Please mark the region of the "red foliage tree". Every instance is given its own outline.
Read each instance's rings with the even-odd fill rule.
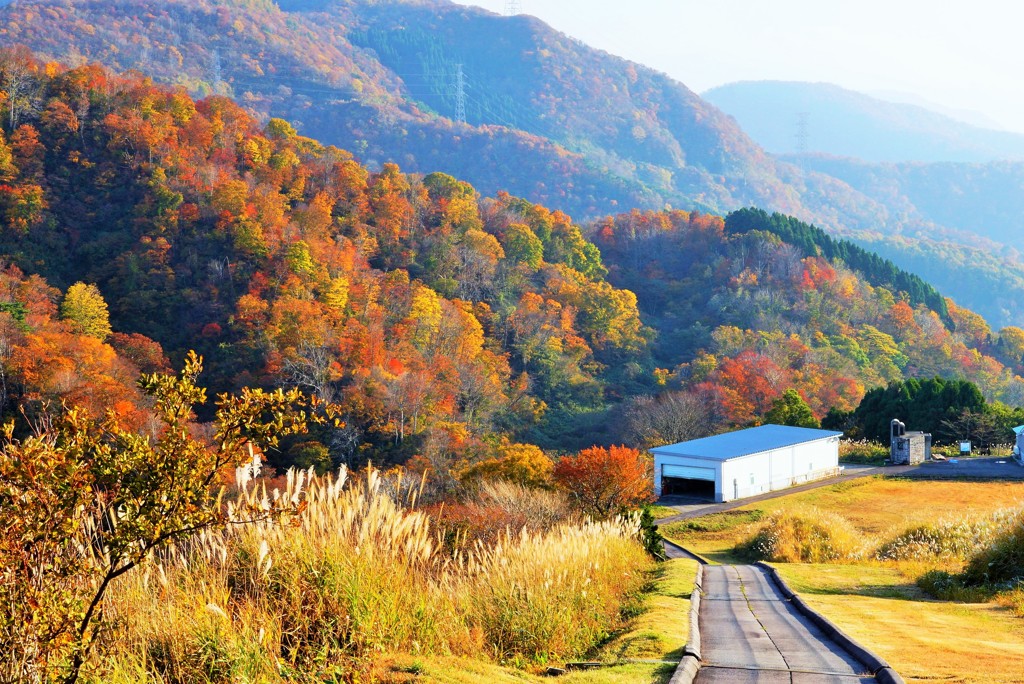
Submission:
[[[618,512],[634,508],[654,500],[653,490],[652,461],[648,453],[624,446],[600,447],[595,446],[581,451],[577,455],[564,457],[555,464],[553,475],[556,481],[585,511],[599,518],[606,518]]]

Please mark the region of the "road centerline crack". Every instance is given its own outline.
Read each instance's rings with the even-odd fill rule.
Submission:
[[[785,655],[781,650],[762,620],[758,616],[747,593],[746,585],[741,574],[737,566],[730,566],[730,569],[735,573],[739,583],[740,590],[746,602],[747,608],[778,652],[786,666],[787,671],[793,671]]]

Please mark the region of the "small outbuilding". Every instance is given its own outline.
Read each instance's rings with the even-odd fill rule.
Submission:
[[[794,485],[839,474],[838,449],[841,432],[769,424],[651,449],[654,459],[654,487],[656,495],[675,494],[694,496],[718,502],[729,501],[787,488]]]
[[[897,419],[893,419],[890,424],[891,439],[890,446],[890,462],[895,465],[913,465],[932,460],[932,434],[919,431],[907,431],[904,423]],[[967,452],[970,453],[970,443],[967,441]]]

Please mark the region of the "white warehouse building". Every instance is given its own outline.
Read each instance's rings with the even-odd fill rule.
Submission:
[[[656,495],[677,494],[700,497],[725,502],[787,488],[794,485],[837,475],[841,470],[838,464],[838,449],[841,432],[769,424],[651,449],[654,459],[654,487]]]

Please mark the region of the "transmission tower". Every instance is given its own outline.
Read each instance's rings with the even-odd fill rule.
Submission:
[[[465,103],[465,83],[462,65],[460,62],[457,67],[455,86],[455,107],[456,109],[455,116],[457,122],[466,124]]]
[[[213,83],[213,90],[215,94],[219,94],[222,77],[221,61],[220,60],[219,49],[214,49],[212,58],[211,71],[211,79]]]
[[[795,135],[796,149],[799,154],[804,154],[808,151],[809,131],[809,112],[797,112],[796,119],[796,130]]]
[[[505,9],[504,14],[507,16],[514,16],[522,13],[521,1],[517,0],[505,0]]]

